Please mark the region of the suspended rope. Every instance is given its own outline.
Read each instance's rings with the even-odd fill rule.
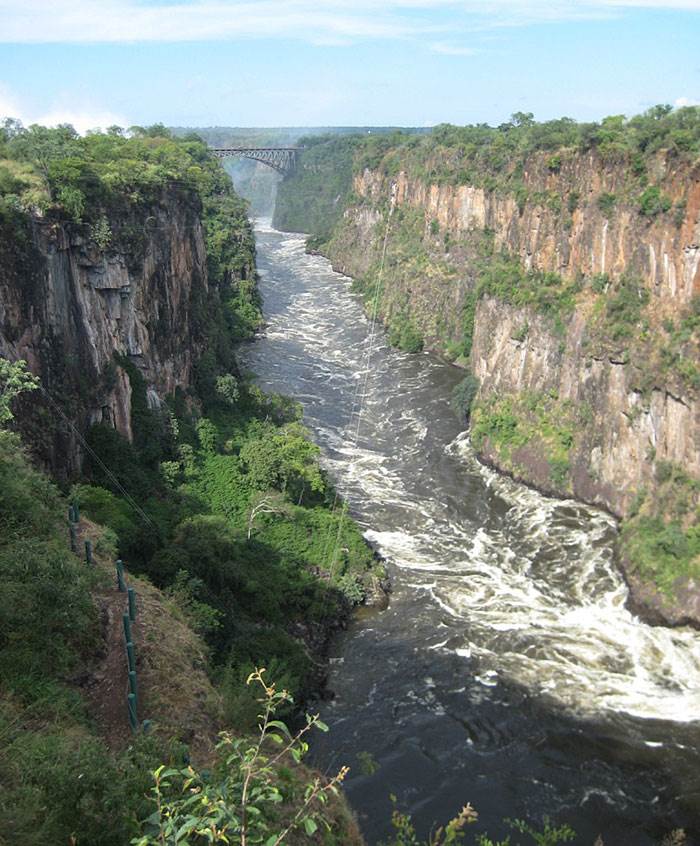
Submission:
[[[396,204],[397,184],[392,182],[391,189],[390,204],[384,234],[379,268],[375,282],[370,313],[370,326],[367,349],[364,361],[364,373],[361,372],[355,391],[348,424],[350,431],[350,443],[357,451],[362,421],[366,406],[371,362],[377,330],[379,301],[385,263],[391,220]],[[347,512],[347,508],[344,503],[341,512],[332,555],[329,562],[329,567],[331,578],[334,572],[340,542]],[[335,513],[339,497],[337,489],[331,513]],[[351,470],[355,467],[359,457],[355,456],[351,464]],[[357,418],[353,432],[352,421],[356,413]]]

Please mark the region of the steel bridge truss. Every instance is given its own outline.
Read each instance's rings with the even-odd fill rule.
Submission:
[[[228,148],[209,148],[216,158],[239,157],[245,157],[265,164],[282,174],[292,171],[296,163],[296,153],[304,148],[301,147],[232,147]]]

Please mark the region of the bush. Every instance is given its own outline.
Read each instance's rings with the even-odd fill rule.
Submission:
[[[614,212],[617,201],[616,196],[611,193],[605,192],[600,194],[597,201],[598,206],[605,217],[610,218]]]
[[[653,217],[661,213],[664,213],[670,210],[672,206],[672,202],[668,196],[662,193],[658,186],[648,186],[639,198],[639,209],[641,214],[647,217]]]
[[[94,644],[97,633],[97,614],[89,594],[93,576],[68,549],[68,537],[61,511],[65,506],[54,487],[40,474],[31,468],[14,435],[0,431],[0,582],[3,587],[0,603],[0,664],[4,681],[12,688],[12,679],[37,674],[51,678],[73,667],[79,655]]]
[[[468,421],[470,416],[473,402],[479,389],[479,382],[477,378],[471,374],[467,374],[453,390],[451,396],[451,406],[456,415],[463,421]]]

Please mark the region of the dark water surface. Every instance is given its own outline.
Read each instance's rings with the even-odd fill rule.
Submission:
[[[373,334],[347,278],[332,272],[326,259],[305,255],[303,237],[280,233],[258,221],[258,257],[268,330],[245,350],[246,363],[264,387],[289,394],[304,404],[305,420],[323,451],[325,465],[367,536],[388,560],[394,590],[388,611],[364,613],[334,645],[329,686],[337,696],[322,711],[332,730],[314,745],[315,762],[328,771],[347,763],[353,769],[345,787],[371,845],[389,833],[392,792],[425,833],[434,821],[445,821],[469,800],[485,823],[471,829],[504,836],[503,817],[555,818],[576,829],[578,844],[591,844],[599,833],[607,846],[641,846],[659,842],[664,832],[683,825],[697,844],[700,797],[700,632],[646,627],[625,610],[626,589],[613,564],[614,521],[602,513],[570,501],[551,501],[478,465],[465,436],[449,408],[449,393],[464,374],[426,355],[407,355],[390,348],[380,330]]]

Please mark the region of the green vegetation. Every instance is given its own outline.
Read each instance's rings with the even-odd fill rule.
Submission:
[[[471,417],[471,439],[476,450],[486,452],[492,450],[497,454],[500,466],[519,474],[518,450],[527,449],[532,458],[536,457],[544,463],[548,470],[538,481],[543,486],[553,485],[559,490],[570,490],[571,454],[576,442],[576,433],[586,408],[577,408],[569,401],[559,399],[555,394],[525,392],[517,396],[487,397],[473,405]]]
[[[472,406],[479,388],[479,383],[477,378],[470,373],[466,375],[458,385],[453,390],[451,397],[451,405],[456,415],[462,420],[467,421],[470,419]]]
[[[388,335],[390,343],[403,351],[411,353],[416,353],[422,351],[424,344],[423,338],[411,319],[404,313],[400,313],[393,316],[390,321],[388,329]]]
[[[12,404],[13,400],[24,391],[37,389],[39,380],[26,370],[26,362],[22,361],[14,363],[0,357],[0,426],[4,425],[13,419]]]
[[[86,436],[91,452],[72,495],[86,516],[108,527],[95,547],[124,558],[133,576],[139,572],[169,595],[189,624],[207,640],[209,673],[218,687],[226,722],[239,733],[254,725],[259,703],[243,682],[258,662],[265,662],[275,677],[301,701],[322,683],[321,653],[325,639],[352,605],[363,600],[383,571],[318,466],[318,451],[300,422],[299,405],[284,397],[268,396],[240,375],[235,358],[235,341],[252,335],[261,318],[254,272],[254,242],[243,204],[235,195],[225,174],[197,138],[172,139],[163,127],[134,131],[128,139],[117,129],[80,138],[67,127],[54,130],[7,124],[0,135],[2,229],[16,256],[31,248],[28,221],[38,212],[93,240],[99,250],[119,249],[138,267],[149,225],[157,226],[163,201],[179,208],[204,233],[209,286],[194,286],[188,307],[193,333],[204,351],[195,365],[194,387],[174,394],[161,409],[149,405],[142,373],[126,356],[117,354],[100,379],[107,385],[123,370],[131,384],[131,444],[106,423],[93,426]],[[2,775],[4,828],[25,843],[65,842],[123,844],[139,833],[138,821],[147,817],[148,769],[172,757],[159,738],[139,740],[123,755],[110,751],[91,725],[86,700],[71,678],[94,659],[102,641],[95,596],[103,587],[99,570],[89,571],[68,550],[67,531],[59,516],[67,507],[50,484],[29,468],[14,436],[0,431],[1,512],[0,569],[5,590],[0,611],[3,687],[0,699],[0,742],[8,762]],[[0,362],[0,406],[3,423],[10,419],[14,395],[34,384],[20,366]],[[141,596],[148,600],[155,588],[141,586]],[[193,704],[182,700],[183,717]]]
[[[518,260],[504,252],[484,260],[477,276],[476,297],[491,296],[516,307],[529,307],[552,320],[555,331],[562,333],[575,308],[577,294],[581,286],[576,282],[566,280],[556,273],[532,269],[527,271]]]
[[[615,344],[625,343],[638,334],[638,327],[650,298],[646,285],[634,273],[624,273],[614,282],[606,278],[594,278],[593,283],[594,290],[598,288],[600,295],[596,303],[591,329],[593,336],[604,344],[611,341]]]
[[[402,813],[395,808],[392,817],[392,824],[395,833],[390,841],[383,842],[381,846],[454,846],[465,842],[466,828],[478,820],[478,812],[468,803],[461,812],[445,825],[433,829],[426,840],[420,839],[417,834],[410,815]],[[555,846],[572,841],[575,837],[575,832],[567,825],[556,826],[545,815],[541,828],[536,828],[527,822],[519,819],[506,819],[505,822],[511,830],[528,836],[530,842],[538,846]],[[511,846],[510,836],[498,842],[494,841],[485,834],[481,833],[474,838],[474,846]]]
[[[642,215],[649,217],[654,217],[658,214],[668,212],[672,206],[672,202],[670,198],[661,192],[658,186],[649,186],[644,190],[639,199],[639,209]]]
[[[657,487],[652,498],[644,491],[639,492],[622,531],[621,551],[631,569],[643,578],[657,585],[667,597],[672,598],[678,588],[689,580],[700,578],[700,481],[692,478],[680,467],[669,462],[657,462],[655,468]]]
[[[31,467],[15,434],[0,430],[0,577],[3,587],[0,603],[0,749],[3,765],[0,775],[0,808],[3,838],[8,842],[39,846],[48,843],[66,843],[78,832],[82,842],[121,846],[137,831],[135,820],[147,810],[143,795],[148,783],[147,771],[166,751],[155,738],[141,738],[124,753],[114,756],[96,735],[87,714],[84,700],[71,679],[91,658],[99,642],[99,617],[91,595],[100,582],[98,571],[89,569],[70,552],[64,518],[65,504],[55,487]],[[105,827],[105,814],[109,815],[110,825]]]
[[[299,144],[306,147],[296,168],[279,183],[273,223],[276,227],[287,231],[310,232],[322,239],[327,239],[343,211],[352,188],[353,155],[360,141],[358,136],[329,135],[325,136],[311,136],[300,139]]]
[[[660,104],[629,120],[622,115],[605,117],[600,123],[579,123],[567,117],[538,123],[530,113],[515,113],[509,122],[493,127],[484,124],[467,126],[440,125],[427,135],[381,140],[385,143],[379,146],[374,138],[372,155],[367,155],[368,141],[357,155],[358,167],[369,166],[390,175],[396,172],[398,164],[414,176],[429,182],[478,185],[487,189],[506,188],[516,195],[526,159],[534,154],[547,154],[545,162],[548,171],[558,173],[564,170],[572,154],[579,152],[595,152],[605,161],[629,161],[639,179],[645,178],[647,159],[662,149],[680,158],[695,158],[700,152],[700,108],[694,107],[674,108]],[[572,214],[579,197],[568,208]]]
[[[121,556],[160,587],[174,589],[186,582],[201,612],[212,608],[218,625],[205,632],[223,687],[229,718],[238,725],[255,717],[255,702],[240,699],[240,684],[258,660],[273,668],[278,681],[301,699],[317,684],[314,665],[295,632],[332,627],[347,605],[361,601],[381,571],[352,521],[339,509],[333,509],[334,493],[317,462],[318,450],[297,418],[298,407],[277,397],[268,397],[246,381],[237,381],[238,403],[233,408],[230,399],[231,380],[224,380],[229,390],[204,403],[204,417],[179,412],[178,405],[167,416],[149,410],[136,400],[132,406],[133,445],[126,443],[109,426],[95,426],[89,435],[91,446],[132,496],[137,494],[146,519],[135,513],[98,463],[90,466],[92,486],[81,485],[73,491],[84,512],[115,531]],[[143,389],[132,383],[135,396]]]
[[[598,196],[597,202],[598,206],[605,217],[609,219],[614,213],[617,202],[617,198],[615,194],[607,192],[604,192]]]
[[[213,770],[201,774],[191,766],[179,770],[162,766],[154,771],[153,802],[156,808],[147,821],[145,835],[132,841],[136,846],[161,846],[165,843],[208,843],[264,843],[268,846],[300,841],[299,835],[313,836],[317,832],[331,835],[328,844],[348,844],[360,841],[351,824],[338,831],[337,788],[348,770],[344,767],[329,781],[290,769],[288,762],[299,763],[309,747],[304,737],[312,728],[328,731],[317,716],[307,716],[306,725],[293,736],[283,721],[276,718],[276,712],[293,700],[285,690],[279,691],[263,677],[265,670],[256,670],[247,678],[247,684],[263,688],[257,738],[237,737],[227,732],[223,733],[217,748],[218,755]]]

